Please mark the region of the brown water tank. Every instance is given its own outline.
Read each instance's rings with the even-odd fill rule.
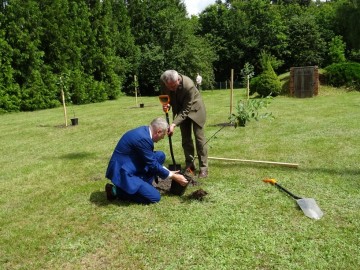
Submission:
[[[312,97],[318,95],[319,83],[319,74],[317,66],[307,66],[303,67],[292,67],[290,70],[290,95],[300,98]]]

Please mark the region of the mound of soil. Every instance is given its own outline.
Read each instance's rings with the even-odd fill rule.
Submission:
[[[189,196],[190,199],[201,200],[199,201],[203,200],[204,197],[208,194],[205,190],[201,189],[199,189],[195,191],[189,195]]]

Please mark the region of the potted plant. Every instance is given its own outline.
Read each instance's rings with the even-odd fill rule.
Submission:
[[[269,97],[254,99],[250,99],[242,100],[238,101],[237,105],[236,106],[236,113],[232,113],[229,117],[230,122],[235,126],[235,128],[238,126],[245,127],[246,123],[252,119],[256,120],[257,121],[261,119],[268,118],[274,118],[274,117],[271,112],[267,112],[261,113],[260,110],[267,107],[269,105],[272,98],[271,96],[267,96]]]

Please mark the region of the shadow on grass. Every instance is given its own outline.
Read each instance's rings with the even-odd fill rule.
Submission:
[[[78,159],[85,159],[90,157],[94,157],[95,155],[95,153],[85,152],[72,152],[74,153],[70,153],[60,156],[60,158],[65,159],[69,159],[73,160]]]
[[[107,200],[106,196],[105,191],[97,191],[92,193],[91,192],[90,199],[89,197],[90,202],[100,207],[103,207],[109,205],[128,206],[135,203],[133,203],[133,202],[117,200],[111,201]]]
[[[128,201],[116,199],[112,201],[107,200],[105,191],[96,191],[92,193],[91,194],[89,200],[92,203],[100,207],[103,207],[109,205],[128,206],[134,204],[138,204],[135,202]],[[162,197],[175,196],[177,196],[172,194],[167,190],[160,188],[157,187]]]
[[[104,207],[109,205],[128,206],[132,205],[137,203],[129,201],[124,201],[117,199],[116,199],[112,201],[107,200],[106,196],[105,191],[96,191],[90,194],[90,196],[89,201],[94,204],[100,207]],[[160,188],[157,187],[161,195],[161,197],[178,197],[177,195],[171,194],[168,190]],[[196,199],[190,195],[185,196],[185,195],[180,197],[183,203],[184,202],[188,202]]]

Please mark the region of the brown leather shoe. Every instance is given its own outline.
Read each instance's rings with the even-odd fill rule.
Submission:
[[[208,175],[208,170],[206,169],[201,169],[199,173],[198,178],[206,178]]]
[[[105,186],[105,190],[107,198],[107,200],[112,201],[116,199],[116,197],[113,193],[112,191],[113,185],[109,184],[106,184]]]

